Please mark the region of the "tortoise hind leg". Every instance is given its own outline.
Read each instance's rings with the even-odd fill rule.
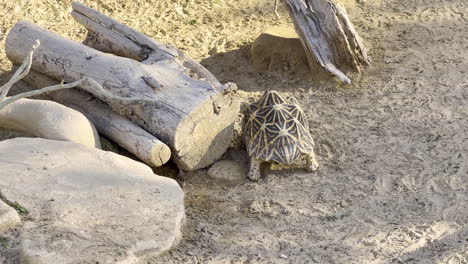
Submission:
[[[261,161],[255,158],[256,157],[251,157],[250,160],[250,166],[249,171],[247,175],[249,179],[253,181],[257,181],[259,180],[261,175],[260,172],[260,167]]]
[[[311,152],[307,154],[306,159],[307,163],[306,167],[307,171],[313,172],[316,171],[319,167],[319,165],[317,161],[316,160],[315,154],[313,150]]]

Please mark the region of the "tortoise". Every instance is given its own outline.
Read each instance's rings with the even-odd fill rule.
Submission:
[[[257,181],[260,177],[260,164],[263,162],[274,162],[287,165],[295,163],[300,157],[305,155],[307,163],[305,168],[309,171],[316,171],[319,166],[316,160],[314,150],[314,141],[309,132],[309,128],[303,111],[294,97],[291,98],[291,102],[286,101],[275,91],[266,91],[258,101],[249,105],[246,109],[243,130],[243,137],[250,160],[250,166],[248,174],[248,178],[253,181]]]

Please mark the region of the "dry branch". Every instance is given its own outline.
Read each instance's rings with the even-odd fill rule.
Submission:
[[[31,97],[42,94],[63,89],[67,89],[76,87],[80,85],[86,79],[82,78],[72,83],[66,84],[62,83],[45,87],[38,90],[33,91],[29,91],[9,97],[7,95],[13,85],[25,77],[29,73],[32,63],[32,58],[35,50],[40,46],[40,41],[36,39],[32,46],[31,51],[27,54],[22,63],[17,69],[7,83],[6,83],[0,87],[0,110],[12,103],[22,98]]]
[[[85,80],[84,78],[69,84],[47,85],[47,87],[32,91],[27,91],[7,98],[7,95],[13,85],[17,83],[29,73],[31,67],[32,57],[34,52],[40,44],[37,40],[23,62],[22,65],[18,67],[8,82],[0,87],[0,127],[11,128],[26,131],[37,136],[50,139],[76,142],[88,146],[101,148],[99,137],[96,130],[91,122],[82,114],[74,110],[54,102],[41,100],[31,100],[25,98],[39,95],[53,91],[72,88],[78,86]]]
[[[36,40],[27,56],[26,56],[21,65],[15,72],[12,76],[7,83],[0,87],[0,103],[4,101],[5,100],[8,93],[13,85],[27,75],[30,69],[32,61],[32,57],[34,52],[38,47],[41,43],[37,40]],[[6,104],[2,107],[0,104],[0,109],[6,106]]]
[[[171,152],[168,146],[146,131],[127,119],[115,113],[104,103],[87,93],[74,89],[70,90],[64,90],[48,93],[42,97],[53,100],[82,113],[91,121],[99,132],[131,153],[140,159],[148,165],[154,167],[158,167],[166,163],[171,158]],[[55,84],[57,81],[43,74],[32,71],[23,80],[28,84],[20,83],[16,85],[22,92],[41,87]]]
[[[362,67],[368,65],[370,61],[366,53],[362,40],[358,35],[348,17],[345,8],[339,3],[335,4],[332,0],[284,0],[290,15],[294,23],[296,31],[300,37],[306,52],[310,64],[319,63],[322,67],[345,83],[351,83],[351,81],[344,72],[349,70],[360,71]]]

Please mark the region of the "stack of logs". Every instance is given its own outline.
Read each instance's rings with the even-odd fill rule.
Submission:
[[[61,80],[67,82],[75,82],[85,77],[93,80],[80,83],[80,89],[69,89],[56,91],[46,94],[48,98],[80,111],[92,122],[100,133],[119,144],[151,166],[160,166],[171,157],[182,170],[194,170],[205,167],[215,161],[225,152],[231,140],[234,122],[239,113],[239,103],[229,94],[230,85],[222,85],[209,71],[176,48],[162,44],[84,5],[74,2],[72,15],[77,21],[88,29],[88,35],[83,44],[69,40],[26,21],[20,21],[10,31],[6,40],[6,52],[9,59],[16,65],[21,64],[34,43],[39,40],[41,44],[34,53],[31,64],[31,71],[24,79],[33,89],[56,84]]]

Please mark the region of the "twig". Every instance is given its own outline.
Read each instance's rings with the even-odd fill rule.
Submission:
[[[14,84],[24,78],[29,72],[31,68],[33,54],[40,44],[39,40],[37,40],[29,53],[21,65],[6,84],[0,87],[0,110],[12,103],[20,99],[34,96],[59,90],[73,88],[83,84],[85,90],[91,90],[86,88],[90,87],[93,91],[98,95],[122,102],[148,101],[152,102],[154,100],[141,98],[136,99],[134,98],[128,98],[116,96],[106,90],[98,83],[93,79],[89,77],[84,77],[77,81],[71,83],[65,84],[63,82],[57,85],[50,86],[37,90],[27,92],[16,95],[15,96],[7,97],[8,92]]]
[[[62,83],[57,85],[46,87],[41,89],[23,93],[14,96],[8,97],[1,102],[0,103],[0,110],[9,104],[23,98],[30,97],[46,93],[63,89],[67,89],[76,87],[86,80],[86,76],[85,78],[78,80],[78,81],[67,84]]]
[[[89,78],[85,77],[75,82],[67,84],[61,83],[57,85],[46,87],[41,89],[23,93],[10,97],[6,97],[11,88],[15,83],[19,81],[26,76],[29,72],[31,68],[32,63],[32,59],[34,52],[40,45],[40,41],[36,40],[35,44],[33,45],[31,50],[27,56],[24,60],[22,64],[18,69],[13,75],[7,83],[0,87],[0,110],[12,103],[20,99],[24,98],[38,95],[62,89],[66,89],[76,87],[88,79]]]
[[[140,102],[155,103],[154,99],[145,98],[141,97],[124,97],[115,95],[110,92],[106,90],[96,81],[92,78],[88,77],[83,77],[85,78],[81,79],[83,84],[80,88],[85,91],[89,92],[99,99],[105,102],[110,101],[117,103],[136,103]]]
[[[0,102],[2,102],[6,97],[13,84],[17,82],[23,78],[29,73],[32,63],[32,58],[34,51],[38,48],[40,44],[40,40],[36,40],[36,41],[28,55],[24,60],[22,64],[19,68],[7,83],[0,87]]]
[[[279,17],[280,19],[280,16],[278,12],[278,6],[279,0],[275,0],[275,3],[274,12],[278,19]]]

